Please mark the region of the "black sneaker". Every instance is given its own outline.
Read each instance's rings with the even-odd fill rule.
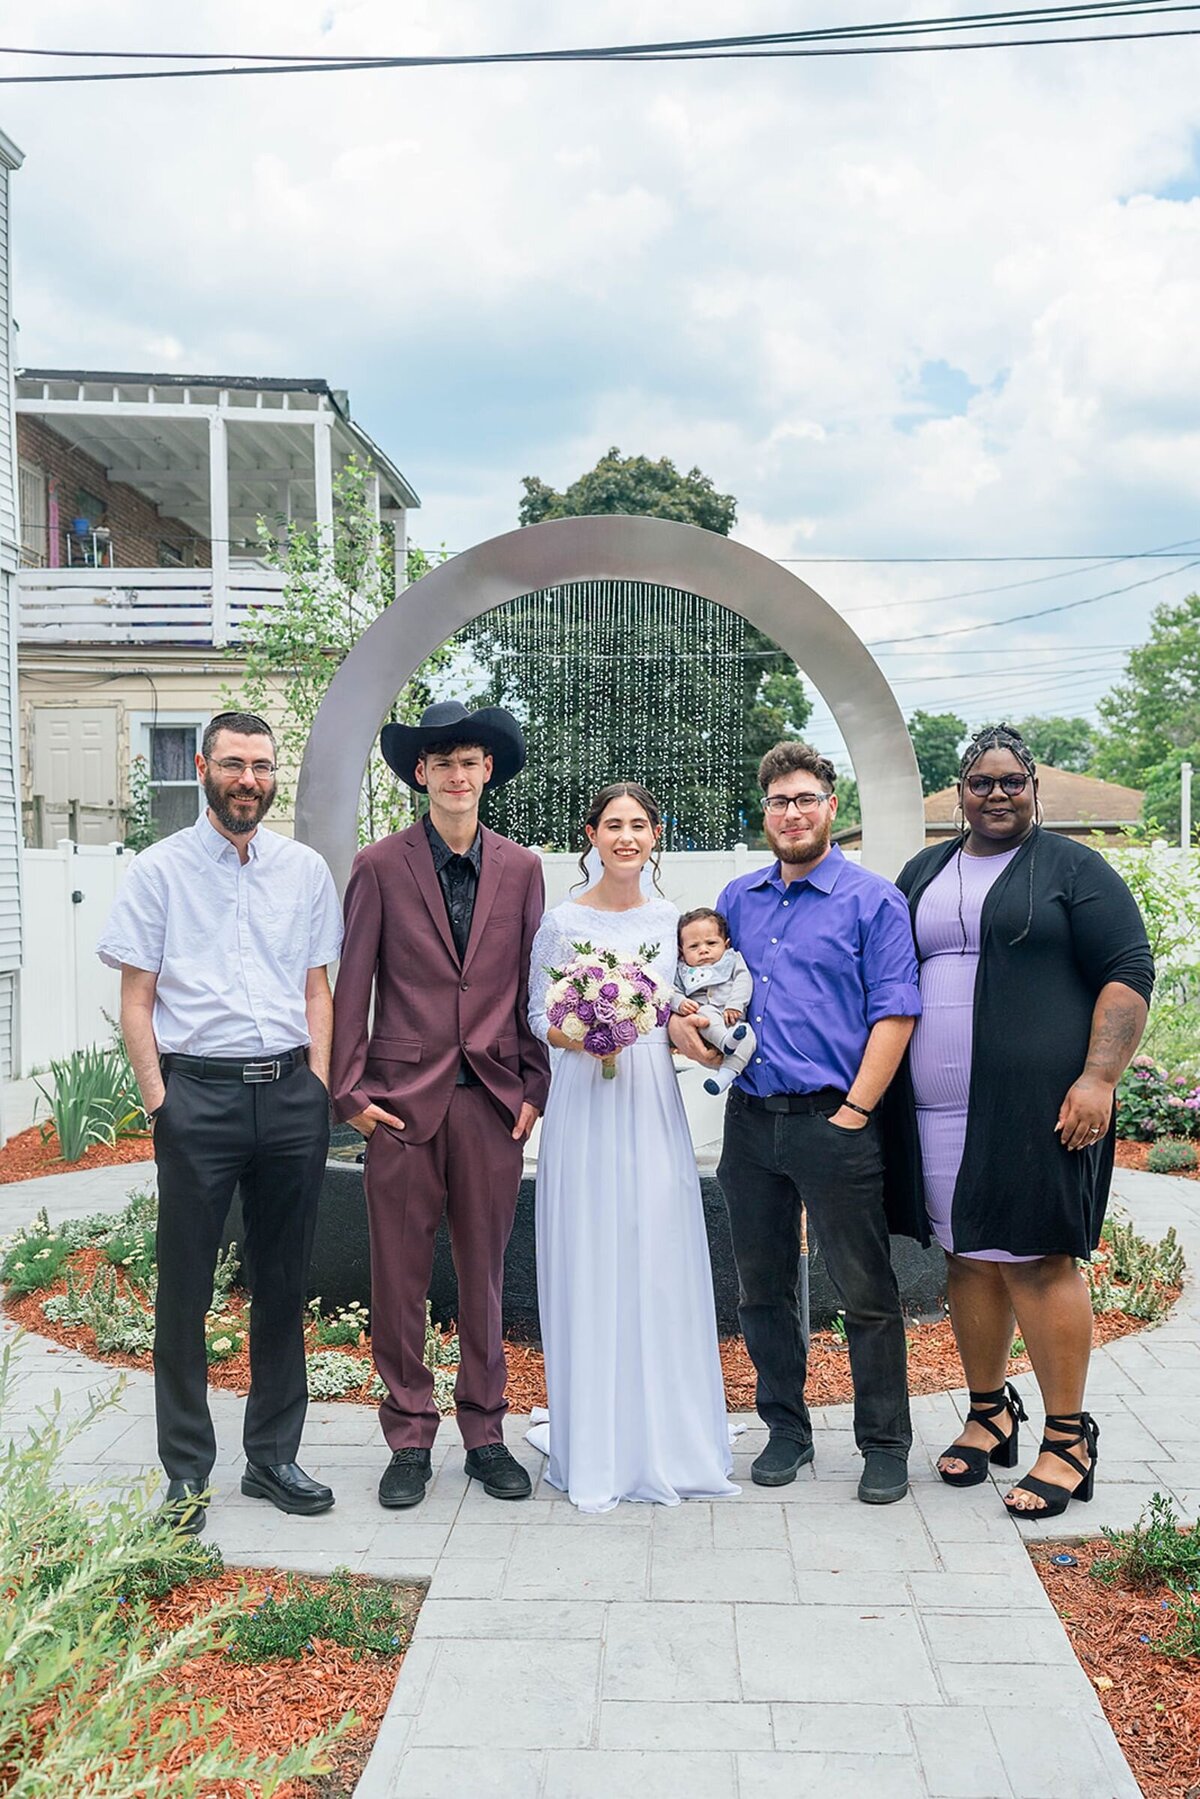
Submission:
[[[772,1434],[765,1448],[751,1465],[751,1477],[754,1483],[765,1486],[780,1486],[791,1483],[796,1477],[799,1468],[814,1461],[814,1448],[812,1443],[805,1444],[791,1438]]]
[[[881,1450],[866,1450],[864,1454],[864,1470],[859,1482],[857,1497],[865,1504],[886,1504],[893,1503],[905,1497],[908,1491],[907,1458]]]
[[[402,1448],[393,1453],[392,1460],[381,1478],[378,1491],[379,1503],[388,1509],[400,1509],[416,1505],[424,1498],[426,1486],[432,1475],[431,1453],[429,1449],[413,1448]]]
[[[519,1500],[531,1497],[532,1486],[529,1474],[517,1461],[504,1444],[498,1443],[484,1445],[466,1452],[465,1470],[470,1477],[481,1481],[487,1494],[498,1499]]]

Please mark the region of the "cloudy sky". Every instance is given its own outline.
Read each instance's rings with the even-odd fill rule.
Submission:
[[[349,389],[353,411],[423,495],[417,539],[457,549],[515,524],[522,474],[565,485],[610,445],[700,466],[739,501],[738,537],[801,571],[879,651],[904,708],[957,709],[973,723],[998,711],[1089,710],[1162,600],[1182,598],[1200,577],[1171,560],[1103,561],[1200,537],[1200,38],[1168,42],[894,58],[661,66],[501,68],[3,89],[0,123],[28,157],[13,189],[19,359],[33,365],[320,376]],[[243,0],[166,9],[147,0],[8,0],[4,36],[9,45],[354,54],[525,48],[850,22],[874,16],[844,0],[550,4],[545,0]],[[1005,629],[959,630],[1119,589],[1131,591]],[[952,560],[1057,555],[1080,563]]]

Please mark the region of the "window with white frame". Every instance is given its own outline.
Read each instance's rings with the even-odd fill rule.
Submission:
[[[40,466],[21,460],[19,464],[19,503],[21,538],[21,564],[26,567],[45,567],[49,559],[48,502],[47,482],[45,472]]]
[[[203,792],[197,781],[194,757],[200,747],[205,719],[178,713],[160,713],[155,716],[143,715],[135,721],[134,752],[144,758],[149,784],[151,817],[160,839],[194,824],[203,807]]]

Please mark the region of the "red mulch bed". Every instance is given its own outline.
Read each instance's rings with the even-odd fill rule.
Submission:
[[[91,1145],[77,1161],[67,1162],[62,1159],[57,1135],[51,1127],[44,1138],[42,1125],[35,1125],[14,1136],[0,1150],[0,1185],[45,1175],[72,1172],[119,1164],[139,1163],[152,1159],[153,1145],[150,1135],[120,1138],[114,1146],[102,1143]]]
[[[908,1326],[909,1388],[913,1394],[935,1393],[966,1385],[949,1318]],[[52,1294],[66,1290],[62,1279],[45,1291],[4,1301],[3,1309],[17,1324],[95,1359],[126,1367],[151,1370],[149,1355],[97,1354],[93,1333],[85,1328],[68,1328],[45,1319],[41,1303]],[[847,1352],[832,1331],[813,1332],[806,1396],[810,1404],[847,1403],[853,1396]],[[541,1348],[516,1340],[505,1345],[508,1363],[507,1397],[511,1409],[520,1414],[547,1403]],[[754,1410],[755,1375],[742,1337],[728,1337],[720,1345],[727,1402],[732,1411]],[[244,1347],[240,1353],[209,1368],[210,1385],[244,1395],[249,1389],[249,1350]],[[1094,1318],[1094,1342],[1099,1346],[1145,1328],[1140,1322],[1116,1310]],[[374,1404],[365,1391],[373,1373],[368,1341],[339,1350],[363,1362],[363,1385],[339,1397],[345,1402]],[[89,1282],[104,1258],[98,1249],[81,1249],[70,1258],[77,1274]],[[229,1308],[230,1315],[244,1319],[245,1299],[235,1293]],[[1031,1364],[1024,1356],[1010,1360],[1009,1374],[1026,1372]],[[317,1348],[311,1327],[307,1332],[309,1349]],[[1179,1290],[1171,1289],[1167,1295],[1172,1304]],[[118,1285],[124,1287],[124,1277],[118,1268]]]
[[[1116,1167],[1140,1171],[1147,1171],[1147,1159],[1154,1144],[1128,1139],[1118,1139],[1116,1145]],[[1186,1179],[1200,1180],[1200,1167],[1192,1170],[1174,1170],[1169,1172]]]
[[[1196,1799],[1200,1793],[1200,1661],[1171,1658],[1154,1649],[1155,1641],[1169,1633],[1170,1619],[1162,1604],[1166,1589],[1140,1591],[1102,1584],[1088,1575],[1093,1561],[1111,1549],[1102,1539],[1068,1546],[1079,1566],[1057,1568],[1051,1559],[1061,1548],[1052,1542],[1030,1546],[1035,1569],[1065,1628],[1080,1663],[1095,1685],[1107,1719],[1146,1799]]]

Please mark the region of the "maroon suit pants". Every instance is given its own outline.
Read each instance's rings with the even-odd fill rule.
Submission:
[[[439,1419],[433,1400],[433,1375],[424,1363],[425,1313],[438,1226],[446,1212],[459,1292],[458,1330],[461,1358],[455,1389],[458,1421],[466,1449],[502,1441],[506,1378],[501,1305],[505,1249],[513,1226],[523,1161],[523,1145],[512,1140],[512,1125],[481,1086],[456,1086],[443,1123],[427,1143],[405,1143],[402,1134],[379,1124],[369,1140],[365,1168],[372,1276],[371,1339],[375,1365],[388,1392],[380,1407],[381,1428],[390,1449],[433,1446]]]

